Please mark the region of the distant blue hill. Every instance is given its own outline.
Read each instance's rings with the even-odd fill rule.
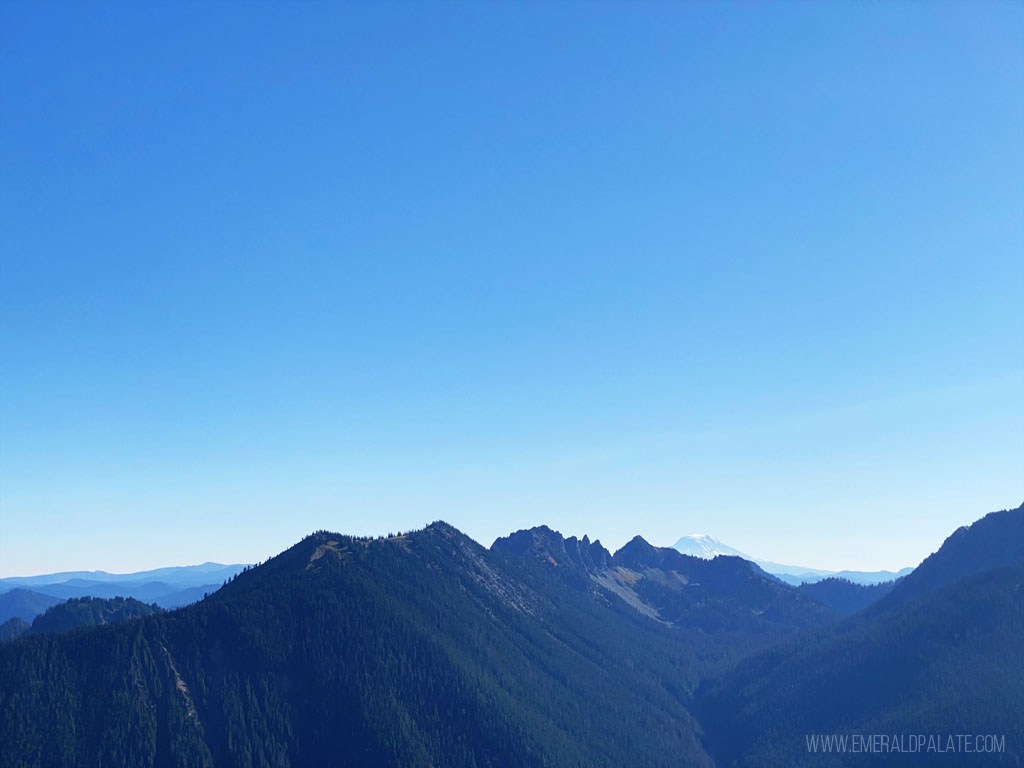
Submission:
[[[52,606],[63,601],[59,598],[23,588],[16,588],[0,594],[0,624],[16,617],[30,623],[36,616]]]
[[[907,567],[897,571],[878,571],[870,572],[846,570],[834,571],[815,569],[794,565],[786,565],[750,556],[706,534],[692,534],[681,538],[672,546],[676,550],[688,555],[708,559],[721,555],[736,556],[755,563],[764,571],[795,587],[805,583],[813,583],[828,579],[843,579],[860,585],[871,585],[892,581],[910,573],[914,568]]]
[[[207,562],[198,565],[167,567],[152,570],[121,574],[115,574],[102,571],[72,571],[32,576],[0,578],[0,592],[17,587],[26,587],[33,588],[40,585],[48,585],[78,581],[90,583],[137,583],[162,582],[179,588],[202,586],[225,581],[243,570],[246,564],[224,564]]]
[[[103,571],[73,571],[24,577],[11,577],[0,579],[0,623],[15,616],[30,622],[49,607],[68,599],[88,597],[99,598],[132,598],[147,603],[155,603],[165,609],[172,609],[203,599],[204,595],[216,591],[223,583],[242,571],[246,565],[234,564],[205,563],[200,565],[163,568],[126,574],[113,574]]]
[[[192,601],[182,599],[183,595],[199,594],[197,599],[201,599],[204,592],[213,592],[221,586],[222,582],[200,585],[193,587],[184,587],[163,582],[92,582],[76,579],[67,582],[34,586],[32,591],[62,600],[85,597],[103,598],[128,597],[145,602],[155,602],[164,607],[175,607]]]

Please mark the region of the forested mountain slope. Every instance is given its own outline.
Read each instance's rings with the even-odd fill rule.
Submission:
[[[1023,509],[993,514],[951,536],[921,574],[908,575],[912,588],[901,592],[902,580],[884,599],[839,624],[804,635],[747,659],[721,678],[703,683],[696,707],[707,730],[706,745],[722,765],[753,766],[824,765],[929,765],[940,759],[946,764],[1020,765],[1024,760],[1024,568],[1014,557],[1024,543]],[[993,734],[1005,737],[1006,751],[1001,754],[849,754],[831,759],[808,753],[805,739],[808,734]]]
[[[798,586],[799,592],[830,607],[837,613],[845,616],[862,610],[879,600],[891,592],[895,585],[893,581],[867,585],[855,583],[843,578],[831,577],[815,582],[806,582]]]
[[[0,624],[0,643],[12,640],[23,635],[30,629],[31,625],[27,622],[19,617],[15,616]]]
[[[1018,508],[991,513],[970,525],[959,528],[949,536],[938,550],[927,558],[910,574],[899,580],[892,593],[885,598],[886,604],[908,600],[954,583],[970,575],[1004,565],[1024,565],[1024,503]]]
[[[202,603],[171,613],[89,631],[22,639],[0,649],[0,761],[1,765],[369,765],[522,766],[710,764],[685,704],[715,648],[708,642],[679,643],[673,629],[647,619],[618,600],[600,602],[588,591],[569,589],[527,559],[485,550],[446,524],[435,524],[416,534],[373,541],[315,534],[262,566],[246,572]]]
[[[27,635],[68,631],[73,629],[95,627],[136,618],[140,618],[161,613],[162,609],[154,604],[146,604],[132,598],[95,598],[85,597],[71,599],[51,607],[35,618]]]
[[[1001,729],[1018,756],[1024,708],[1020,637],[1024,636],[1024,571],[1001,553],[1018,551],[1016,519],[1011,513],[957,537],[956,552],[971,552],[968,576],[896,601],[887,598],[841,621],[830,607],[737,557],[693,558],[636,538],[614,554],[587,538],[566,538],[544,526],[516,532],[485,549],[444,522],[404,535],[370,540],[319,531],[261,566],[247,569],[202,602],[182,609],[78,631],[25,637],[0,645],[0,768],[8,766],[507,766],[712,766],[792,765],[808,759],[803,734],[870,729],[919,733],[922,729]],[[985,568],[987,551],[998,567]]]

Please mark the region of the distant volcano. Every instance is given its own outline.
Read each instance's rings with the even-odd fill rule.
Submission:
[[[784,581],[796,585],[807,582],[816,582],[829,577],[837,577],[861,584],[874,584],[893,580],[911,572],[914,569],[907,567],[896,572],[888,571],[865,572],[861,571],[834,571],[810,568],[801,566],[780,564],[754,557],[734,548],[707,534],[693,534],[680,538],[672,547],[683,554],[707,559],[711,559],[719,555],[737,556],[755,563],[765,571],[778,577]]]

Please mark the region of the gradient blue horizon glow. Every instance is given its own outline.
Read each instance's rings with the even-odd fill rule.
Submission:
[[[893,569],[916,564],[958,526],[1024,500],[1024,46],[1024,8],[1019,4],[604,4],[23,4],[0,6],[0,577],[70,570],[132,571],[186,563],[263,561],[317,528],[376,535],[445,519],[482,543],[538,523],[617,547],[637,533],[659,546],[700,531],[759,557],[818,568]]]

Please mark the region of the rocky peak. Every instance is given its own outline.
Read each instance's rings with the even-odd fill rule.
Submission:
[[[517,531],[507,536],[496,539],[491,548],[505,551],[521,556],[531,556],[555,566],[575,566],[589,572],[607,568],[611,561],[611,554],[597,541],[591,542],[586,534],[580,539],[573,536],[566,539],[558,532],[543,525],[532,528]]]

